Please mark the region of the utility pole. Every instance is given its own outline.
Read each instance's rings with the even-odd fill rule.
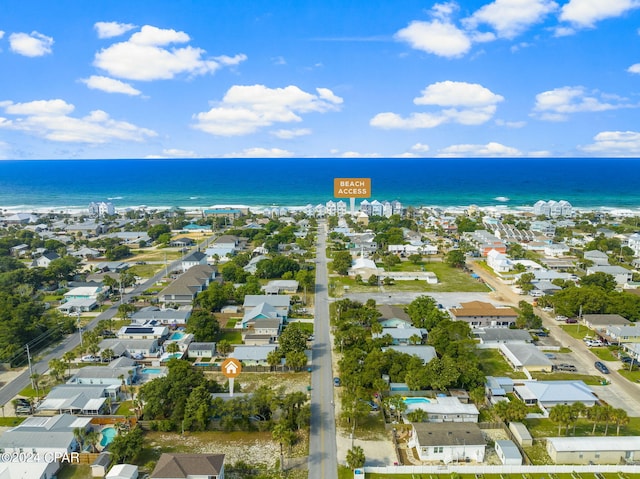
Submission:
[[[33,377],[33,372],[30,353],[29,346],[28,342],[26,345],[26,349],[28,361],[28,366],[30,375],[31,385],[33,389],[35,389]]]

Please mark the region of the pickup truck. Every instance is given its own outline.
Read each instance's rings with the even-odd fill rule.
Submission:
[[[576,366],[571,364],[562,363],[553,366],[553,369],[557,371],[573,372],[577,372],[577,370]]]

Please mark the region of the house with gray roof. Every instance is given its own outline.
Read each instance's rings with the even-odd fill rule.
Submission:
[[[594,265],[609,265],[609,258],[607,254],[601,251],[597,250],[590,251],[584,251],[584,259],[593,262]]]
[[[36,409],[37,413],[54,413],[61,414],[65,413],[88,416],[92,416],[110,413],[107,407],[107,397],[116,400],[121,386],[120,380],[117,385],[109,384],[61,384],[54,387]]]
[[[509,363],[513,367],[515,371],[520,371],[525,370],[529,372],[538,371],[542,371],[551,372],[553,364],[551,360],[540,350],[532,344],[526,343],[521,344],[515,343],[500,343],[499,350]]]
[[[558,404],[566,404],[570,405],[576,402],[582,402],[585,406],[590,407],[596,404],[598,399],[592,391],[583,381],[575,380],[568,380],[566,381],[524,381],[514,386],[514,391],[515,395],[528,405],[537,405],[544,409],[548,409]]]
[[[89,431],[91,418],[87,417],[77,417],[70,414],[61,414],[56,416],[46,417],[37,416],[29,417],[19,425],[9,429],[0,436],[0,450],[6,453],[18,453],[28,451],[38,454],[43,457],[55,454],[68,454],[78,450],[78,443],[74,435],[74,429],[79,428]]]
[[[422,328],[406,327],[399,327],[395,328],[382,328],[382,333],[375,333],[371,336],[375,339],[381,338],[387,335],[391,337],[393,345],[407,345],[411,343],[414,338],[420,338],[420,342],[426,339],[428,333],[426,329]]]
[[[183,272],[185,272],[189,269],[194,266],[201,265],[207,265],[207,255],[199,251],[195,251],[185,256],[181,261],[181,267]]]
[[[191,309],[162,309],[154,307],[149,307],[133,313],[130,318],[132,324],[145,324],[149,322],[156,322],[157,324],[170,325],[183,325],[187,323],[187,321],[191,314]]]
[[[245,311],[241,322],[236,324],[236,327],[244,329],[254,326],[256,322],[267,320],[272,320],[276,321],[281,325],[287,316],[282,313],[282,309],[278,309],[267,302],[263,302]]]
[[[205,290],[216,275],[216,269],[208,265],[198,265],[190,268],[159,293],[158,295],[160,302],[165,303],[191,304],[195,298],[197,294]]]
[[[523,459],[522,455],[517,445],[513,441],[509,440],[495,440],[495,449],[496,453],[503,465],[522,465]]]
[[[587,275],[593,274],[597,272],[600,272],[612,275],[616,281],[617,285],[621,286],[626,284],[632,281],[633,271],[616,265],[595,265],[587,268]]]
[[[619,345],[623,343],[640,343],[640,327],[635,323],[630,323],[632,324],[621,326],[613,325],[607,326],[605,333],[609,342]]]
[[[233,352],[230,353],[229,356],[239,360],[243,363],[249,365],[267,365],[267,357],[269,353],[277,349],[277,345],[273,344],[268,345],[259,345],[255,346],[249,345],[236,345]]]
[[[426,345],[392,345],[387,348],[383,348],[383,353],[386,349],[390,349],[400,353],[407,354],[418,357],[422,360],[424,364],[428,363],[433,359],[437,357],[437,355],[434,347]]]
[[[210,358],[214,358],[216,351],[216,342],[193,342],[189,344],[187,352],[187,357],[191,359]]]
[[[139,365],[131,358],[121,356],[112,361],[106,366],[86,366],[79,369],[77,373],[72,376],[68,383],[71,384],[122,385],[123,380],[125,384],[129,385],[135,382],[139,375]]]
[[[629,320],[618,314],[584,314],[581,319],[585,325],[599,333],[605,333],[607,328],[610,326],[627,326],[633,324]]]
[[[479,463],[484,461],[486,441],[478,425],[474,423],[412,423],[412,430],[408,445],[416,450],[420,461],[449,464],[456,462],[464,462],[471,461]]]
[[[640,436],[590,436],[586,437],[546,437],[546,448],[550,458],[557,464],[615,464],[632,463],[640,458]]]
[[[404,327],[413,325],[411,319],[404,309],[397,306],[391,305],[380,304],[375,306],[380,315],[377,320],[384,328],[391,327]]]
[[[411,403],[407,404],[407,408],[405,414],[420,408],[428,414],[428,422],[437,422],[454,423],[467,422],[478,423],[479,412],[476,406],[472,403],[463,403],[456,397],[447,396],[445,397],[429,398],[428,401],[422,402],[415,404]]]
[[[474,337],[479,341],[477,348],[498,348],[500,344],[507,343],[515,343],[519,344],[532,343],[533,340],[530,334],[526,331],[517,329],[501,328],[497,328],[478,328],[473,330]]]
[[[61,258],[56,252],[50,251],[51,252],[46,252],[37,258],[35,258],[31,264],[31,267],[38,267],[47,268],[53,260]]]
[[[110,338],[102,340],[99,344],[100,350],[101,352],[107,349],[112,349],[114,356],[120,356],[125,355],[129,357],[138,359],[149,358],[157,358],[159,355],[159,345],[157,339],[127,339]]]
[[[224,479],[224,454],[217,454],[163,453],[158,460],[154,469],[150,475],[150,479],[194,479],[198,478],[215,479]]]

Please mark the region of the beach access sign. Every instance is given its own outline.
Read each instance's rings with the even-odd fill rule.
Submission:
[[[334,178],[334,197],[339,198],[367,198],[371,197],[371,178]]]

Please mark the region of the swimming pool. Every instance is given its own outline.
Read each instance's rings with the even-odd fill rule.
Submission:
[[[100,444],[103,448],[110,444],[113,440],[117,433],[116,429],[112,427],[103,428],[101,432],[102,436],[100,442]]]
[[[403,402],[408,405],[427,404],[432,402],[428,399],[423,397],[403,397]]]
[[[141,371],[141,373],[146,374],[159,374],[163,371],[162,370],[161,368],[143,368]]]
[[[183,332],[175,331],[170,335],[169,340],[178,340],[182,339],[185,335],[185,333]]]

